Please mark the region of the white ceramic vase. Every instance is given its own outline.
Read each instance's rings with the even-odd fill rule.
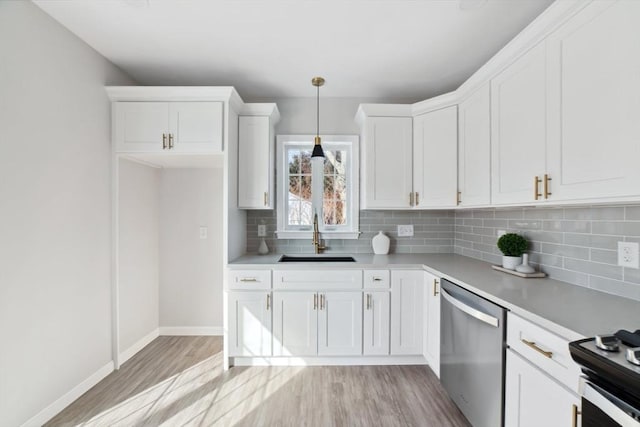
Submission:
[[[388,254],[390,245],[390,241],[389,237],[385,235],[381,230],[377,235],[372,238],[372,245],[374,254],[381,255]]]
[[[528,254],[524,254],[522,258],[522,264],[521,264],[516,267],[516,271],[520,272],[521,273],[534,273],[535,269],[531,266],[528,263]]]
[[[264,238],[262,238],[258,250],[258,254],[263,255],[265,255],[269,253],[269,251],[268,247]]]
[[[511,270],[515,270],[517,266],[521,264],[522,262],[522,257],[503,256],[502,259],[502,267]]]

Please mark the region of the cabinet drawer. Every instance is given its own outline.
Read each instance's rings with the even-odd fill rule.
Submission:
[[[362,289],[362,270],[280,270],[282,271],[275,270],[273,273],[274,289],[305,290],[320,290],[343,289]]]
[[[237,290],[266,290],[271,288],[271,270],[230,270],[228,276],[228,289]]]
[[[578,384],[580,373],[580,368],[571,358],[568,346],[568,341],[537,325],[508,312],[507,329],[507,343],[510,348],[542,370],[572,390],[578,393]]]
[[[389,270],[364,270],[363,274],[364,278],[363,282],[365,289],[388,289],[390,286],[390,274]]]

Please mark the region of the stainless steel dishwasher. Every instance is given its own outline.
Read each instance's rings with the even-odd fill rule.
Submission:
[[[462,412],[474,427],[503,427],[504,399],[505,335],[506,310],[499,306],[442,278],[441,283],[441,361],[440,371],[442,384]]]

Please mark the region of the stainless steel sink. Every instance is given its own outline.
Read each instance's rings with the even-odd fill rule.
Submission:
[[[343,256],[307,255],[294,256],[288,255],[282,255],[278,261],[279,262],[355,262],[356,260],[351,256]]]

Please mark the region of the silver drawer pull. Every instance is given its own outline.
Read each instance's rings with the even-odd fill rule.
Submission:
[[[521,339],[522,342],[529,347],[538,352],[546,357],[551,359],[554,353],[550,351],[546,351],[537,346],[535,342],[530,341],[523,339]]]
[[[378,282],[383,281],[383,279],[379,277],[375,277],[374,276],[373,281]]]
[[[246,278],[241,278],[240,281],[243,282],[257,282],[259,281],[255,278],[251,278],[250,277]]]

